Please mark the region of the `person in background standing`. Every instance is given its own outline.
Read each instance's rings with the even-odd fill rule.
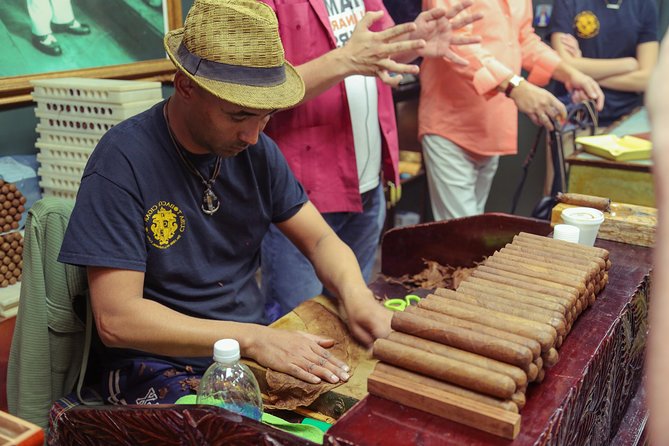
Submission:
[[[658,55],[658,12],[655,0],[556,0],[548,31],[552,46],[564,61],[593,78],[599,83],[606,97],[604,107],[598,116],[599,126],[607,126],[643,105],[643,94],[646,90],[651,73],[656,64]],[[560,84],[554,93],[566,103],[570,102],[564,84]]]
[[[78,22],[75,18],[71,4],[71,0],[27,0],[27,6],[31,22],[32,40],[33,46],[43,53],[54,56],[60,56],[62,53],[62,48],[53,33],[67,33],[75,35],[86,35],[91,33],[89,25]]]
[[[552,77],[567,83],[577,94],[577,98],[596,99],[599,110],[604,104],[604,95],[594,80],[560,60],[559,56],[547,45],[543,43],[532,27],[532,2],[528,0],[510,2],[503,0],[479,0],[469,9],[483,14],[485,19],[461,29],[462,34],[473,33],[482,37],[482,44],[454,47],[454,52],[470,62],[465,66],[450,65],[439,59],[424,59],[421,68],[421,91],[419,107],[419,137],[422,143],[433,215],[436,221],[479,214],[483,212],[498,164],[499,156],[515,154],[517,150],[518,111],[526,114],[534,124],[553,130],[552,122],[566,115],[565,106],[550,93],[537,85],[545,85]],[[423,0],[423,9],[450,5],[448,0]],[[527,80],[521,76],[521,67],[530,72]]]
[[[449,10],[437,8],[421,13],[414,22],[394,26],[381,0],[310,0],[298,3],[284,0],[262,0],[276,11],[287,58],[304,78],[307,92],[301,106],[276,114],[265,130],[277,143],[299,181],[303,184],[310,199],[336,233],[355,253],[365,279],[369,283],[385,215],[384,186],[398,187],[398,142],[393,100],[389,85],[397,85],[402,77],[390,75],[397,72],[418,73],[419,67],[404,65],[419,56],[444,58],[446,64],[466,62],[453,54],[451,45],[478,42],[474,36],[454,37],[452,31],[480,18],[477,14],[458,14],[473,3],[469,0],[455,3]],[[323,287],[306,258],[275,227],[271,227],[262,246],[262,288],[269,301],[268,314],[271,321],[291,310],[303,301],[324,292]],[[426,44],[418,51],[390,52],[388,43],[403,39],[418,40]]]

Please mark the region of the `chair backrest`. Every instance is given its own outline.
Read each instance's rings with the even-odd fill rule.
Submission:
[[[23,269],[18,314],[9,357],[7,387],[8,406],[11,413],[47,429],[48,415],[52,402],[75,389],[85,353],[87,306],[87,282],[85,268],[62,264],[57,259],[73,206],[73,200],[53,197],[45,197],[34,204],[28,213],[25,229],[23,259]],[[84,310],[77,312],[75,307]]]

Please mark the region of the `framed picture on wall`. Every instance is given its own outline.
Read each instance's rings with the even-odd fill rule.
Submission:
[[[30,80],[70,76],[103,78],[168,80],[174,71],[174,65],[167,59],[163,46],[163,36],[169,30],[182,26],[181,0],[1,0],[0,5],[0,95],[0,105],[30,101]]]
[[[553,6],[550,4],[538,4],[536,6],[534,18],[534,26],[538,28],[546,28],[549,24]]]

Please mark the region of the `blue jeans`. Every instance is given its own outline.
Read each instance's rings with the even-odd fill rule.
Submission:
[[[322,284],[317,277],[310,261],[272,224],[269,231],[265,236],[262,243],[261,263],[262,291],[266,297],[266,316],[270,323],[292,310],[302,302],[325,292]],[[370,281],[376,253],[386,214],[383,189],[381,185],[361,195],[363,209],[363,213],[351,213],[343,212],[322,214],[325,220],[339,237],[351,248],[357,259],[366,282]]]

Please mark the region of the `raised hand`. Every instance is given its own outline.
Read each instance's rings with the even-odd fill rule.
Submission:
[[[468,14],[467,9],[473,5],[473,0],[463,0],[447,10],[440,8],[434,8],[423,12],[416,18],[415,22],[417,29],[410,37],[410,39],[423,39],[426,43],[425,47],[418,51],[419,55],[426,57],[443,57],[452,62],[462,65],[468,65],[467,61],[453,52],[451,48],[452,45],[463,45],[481,42],[480,36],[464,35],[455,35],[455,31],[483,18],[481,13]]]

